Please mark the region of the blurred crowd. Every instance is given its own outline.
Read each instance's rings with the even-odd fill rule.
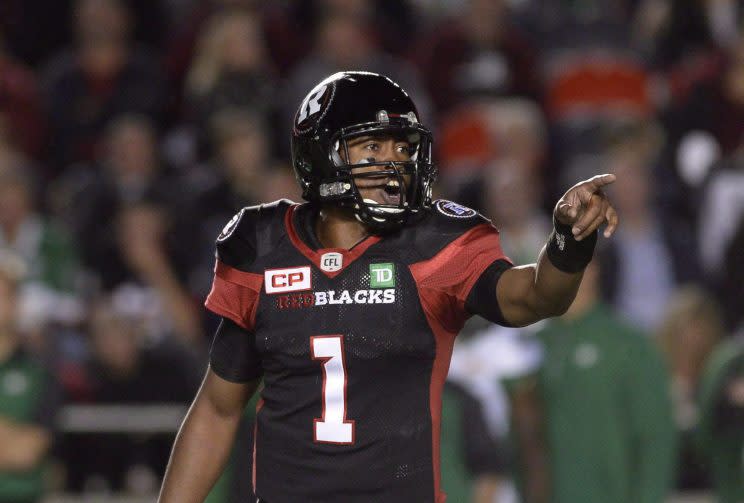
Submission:
[[[291,118],[302,96],[326,75],[345,68],[386,73],[409,91],[434,135],[440,177],[436,194],[480,210],[500,228],[505,253],[516,263],[533,263],[550,229],[552,204],[573,182],[603,172],[619,175],[610,192],[622,221],[616,236],[601,242],[579,299],[568,315],[525,332],[471,323],[455,348],[444,418],[467,434],[452,440],[444,486],[463,491],[450,501],[508,501],[502,481],[512,477],[525,502],[660,502],[671,489],[715,487],[723,503],[744,501],[744,350],[737,334],[744,329],[744,1],[724,0],[2,0],[0,12],[0,502],[32,502],[41,494],[44,463],[50,452],[58,461],[51,485],[64,491],[154,491],[171,443],[140,436],[102,439],[57,434],[54,417],[62,404],[188,403],[197,387],[216,322],[201,306],[211,284],[215,236],[241,207],[282,198],[300,199],[288,158]],[[487,435],[498,460],[483,453]]]

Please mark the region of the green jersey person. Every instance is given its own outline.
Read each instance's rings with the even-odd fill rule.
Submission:
[[[740,339],[721,343],[712,353],[708,359],[701,378],[699,401],[700,418],[698,436],[702,450],[709,464],[718,503],[741,503],[744,499],[744,344]]]
[[[680,289],[670,301],[658,337],[670,366],[672,377],[671,395],[673,399],[676,423],[679,429],[682,448],[679,480],[683,484],[695,483],[706,475],[712,482],[718,503],[741,503],[744,499],[744,343],[739,339],[728,339],[720,307],[711,295],[693,285]]]
[[[675,436],[668,390],[668,379],[661,357],[652,342],[616,318],[608,307],[598,302],[597,267],[591,264],[585,271],[584,280],[574,303],[563,318],[550,321],[537,335],[544,344],[544,363],[538,374],[539,393],[544,409],[544,427],[551,475],[552,503],[662,503],[672,482],[675,453]]]
[[[19,336],[15,328],[15,314],[17,310],[17,286],[20,279],[22,266],[18,260],[5,255],[0,255],[0,447],[0,503],[31,503],[39,501],[43,493],[43,471],[48,451],[51,445],[53,425],[58,403],[58,396],[46,370],[22,349]]]

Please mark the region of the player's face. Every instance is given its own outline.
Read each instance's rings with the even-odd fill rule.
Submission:
[[[405,162],[411,160],[411,145],[408,141],[388,135],[362,136],[351,139],[347,142],[348,152],[346,157],[349,164],[355,164],[367,162]],[[406,174],[402,175],[403,184],[401,188],[399,178],[391,175],[370,176],[370,173],[391,169],[389,166],[375,166],[356,168],[351,171],[353,175],[366,174],[361,177],[355,177],[355,183],[363,199],[371,200],[377,203],[397,206],[405,195],[410,184],[411,175]]]

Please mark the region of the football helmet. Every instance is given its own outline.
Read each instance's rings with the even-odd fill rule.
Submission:
[[[357,71],[345,71],[329,76],[314,87],[301,103],[294,118],[291,142],[293,168],[305,199],[309,201],[338,204],[352,209],[357,219],[375,231],[390,230],[401,226],[413,214],[430,205],[432,186],[437,174],[432,161],[432,136],[430,131],[420,123],[418,111],[406,91],[388,77],[376,73]],[[388,136],[406,141],[409,145],[407,161],[376,160],[373,156],[352,164],[347,161],[348,140],[362,136]],[[359,179],[379,180],[387,193],[392,195],[385,204],[363,198],[357,185]]]

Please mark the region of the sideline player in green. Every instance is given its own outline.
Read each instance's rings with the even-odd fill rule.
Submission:
[[[600,175],[571,187],[555,206],[555,228],[536,264],[514,267],[501,251],[498,230],[477,212],[450,201],[430,199],[436,170],[432,162],[432,139],[409,95],[388,77],[368,72],[338,72],[319,83],[300,104],[292,129],[293,166],[307,203],[297,205],[285,200],[241,210],[218,236],[215,279],[205,306],[223,318],[213,343],[208,372],[177,438],[160,494],[160,503],[201,503],[225,464],[242,411],[262,380],[253,453],[254,490],[262,503],[376,503],[445,502],[440,486],[440,431],[441,397],[454,339],[468,317],[475,313],[497,324],[520,326],[563,313],[570,305],[593,253],[599,226],[608,223],[605,234],[608,238],[617,226],[617,216],[601,189],[614,181],[614,175]]]
[[[698,438],[703,452],[708,460],[718,503],[741,503],[744,499],[744,343],[740,338],[722,342],[709,357],[701,377],[699,406],[700,414],[700,422],[698,428]]]
[[[17,331],[18,289],[25,267],[20,259],[5,252],[0,254],[0,502],[35,503],[41,501],[45,488],[45,471],[52,442],[56,416],[60,403],[60,394],[50,373],[22,347],[21,336]]]
[[[719,304],[710,294],[694,286],[688,286],[679,290],[671,300],[659,332],[659,339],[668,359],[672,373],[672,396],[684,455],[682,467],[698,471],[704,469],[711,475],[717,503],[741,503],[744,499],[744,339],[740,336],[728,337]]]
[[[593,262],[585,269],[583,282],[572,305],[563,317],[549,321],[536,335],[544,346],[544,361],[538,375],[538,387],[544,413],[544,431],[549,461],[553,503],[663,503],[671,487],[676,457],[676,435],[669,394],[669,380],[662,357],[652,341],[623,322],[599,299],[598,266]]]

